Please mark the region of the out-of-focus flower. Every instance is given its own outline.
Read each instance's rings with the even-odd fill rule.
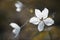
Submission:
[[[23,6],[24,5],[20,2],[18,0],[16,4],[15,2],[16,11],[19,12],[20,12]]]
[[[14,37],[15,39],[18,35],[21,29],[21,27],[15,23],[10,23],[10,25],[13,29],[14,28],[12,32],[13,32],[14,35],[15,33],[15,37]]]

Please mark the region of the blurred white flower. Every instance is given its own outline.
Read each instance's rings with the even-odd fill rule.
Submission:
[[[48,14],[49,10],[47,8],[43,8],[45,9],[41,12],[39,9],[35,9],[35,17],[33,17],[28,21],[33,24],[38,25],[38,31],[41,31],[39,32],[43,31],[45,25],[50,26],[53,24],[54,24],[54,20],[50,18],[48,18]]]
[[[13,29],[14,28],[12,32],[13,32],[14,35],[15,33],[15,39],[17,37],[21,29],[21,27],[15,23],[10,23],[10,25]]]
[[[21,2],[17,1],[17,3],[15,3],[16,11],[19,12],[20,12],[23,5]]]

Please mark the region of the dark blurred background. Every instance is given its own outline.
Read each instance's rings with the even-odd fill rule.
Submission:
[[[60,40],[60,30],[59,32],[60,28],[60,0],[0,0],[0,40]],[[20,26],[22,26],[26,21],[27,20],[31,18],[34,14],[34,9],[36,8],[41,10],[42,11],[45,7],[49,9],[49,16],[50,16],[54,19],[55,23],[52,27],[51,25],[52,29],[51,28],[50,33],[49,35],[49,31],[44,31],[40,33],[39,31],[38,33],[37,27],[33,25],[28,23],[28,24],[23,27],[18,37],[19,38],[13,39],[13,37],[14,37],[12,33],[13,28],[11,28],[9,24],[12,22],[14,22],[18,24]],[[16,10],[15,3],[18,1],[22,2],[24,6],[21,11],[22,12],[16,12]],[[30,12],[31,9],[33,13]],[[47,30],[48,30],[48,29],[47,28]],[[45,35],[44,36],[44,34],[45,34]]]

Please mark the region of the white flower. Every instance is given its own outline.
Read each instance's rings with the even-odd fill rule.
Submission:
[[[17,3],[15,3],[16,11],[19,12],[20,12],[23,5],[21,2],[17,1]]]
[[[10,25],[13,29],[14,28],[12,32],[15,34],[15,39],[17,37],[20,31],[21,27],[18,27],[20,26],[15,23],[10,23]]]
[[[38,25],[38,31],[41,31],[39,32],[43,31],[45,25],[50,26],[53,24],[54,24],[54,20],[50,18],[46,18],[48,17],[48,12],[50,11],[46,8],[43,8],[45,9],[41,12],[39,9],[35,9],[35,16],[30,19],[29,22],[33,24]]]

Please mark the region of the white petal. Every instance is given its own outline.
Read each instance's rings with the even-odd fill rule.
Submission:
[[[17,8],[16,11],[19,12],[21,11],[21,8]]]
[[[18,26],[20,25],[18,25],[15,23],[10,23],[10,26],[14,28],[15,29],[21,28]]]
[[[44,20],[44,22],[47,26],[51,26],[50,25],[54,24],[54,20],[50,18],[48,18]]]
[[[13,31],[14,35],[16,33],[16,29],[13,29],[12,33]]]
[[[42,13],[39,9],[35,9],[35,15],[39,18],[41,19],[42,17]]]
[[[13,38],[15,38],[19,35],[20,29],[15,29],[12,31],[15,35],[15,37]]]
[[[18,0],[16,4],[15,2],[15,7],[20,8],[24,5],[20,2]]]
[[[33,17],[28,21],[31,23],[36,25],[40,22],[39,18],[35,17]]]
[[[42,12],[43,19],[47,18],[48,17],[48,13],[49,11],[46,7]]]
[[[44,27],[44,23],[45,22],[41,21],[38,26],[38,30],[39,32],[43,31]]]

